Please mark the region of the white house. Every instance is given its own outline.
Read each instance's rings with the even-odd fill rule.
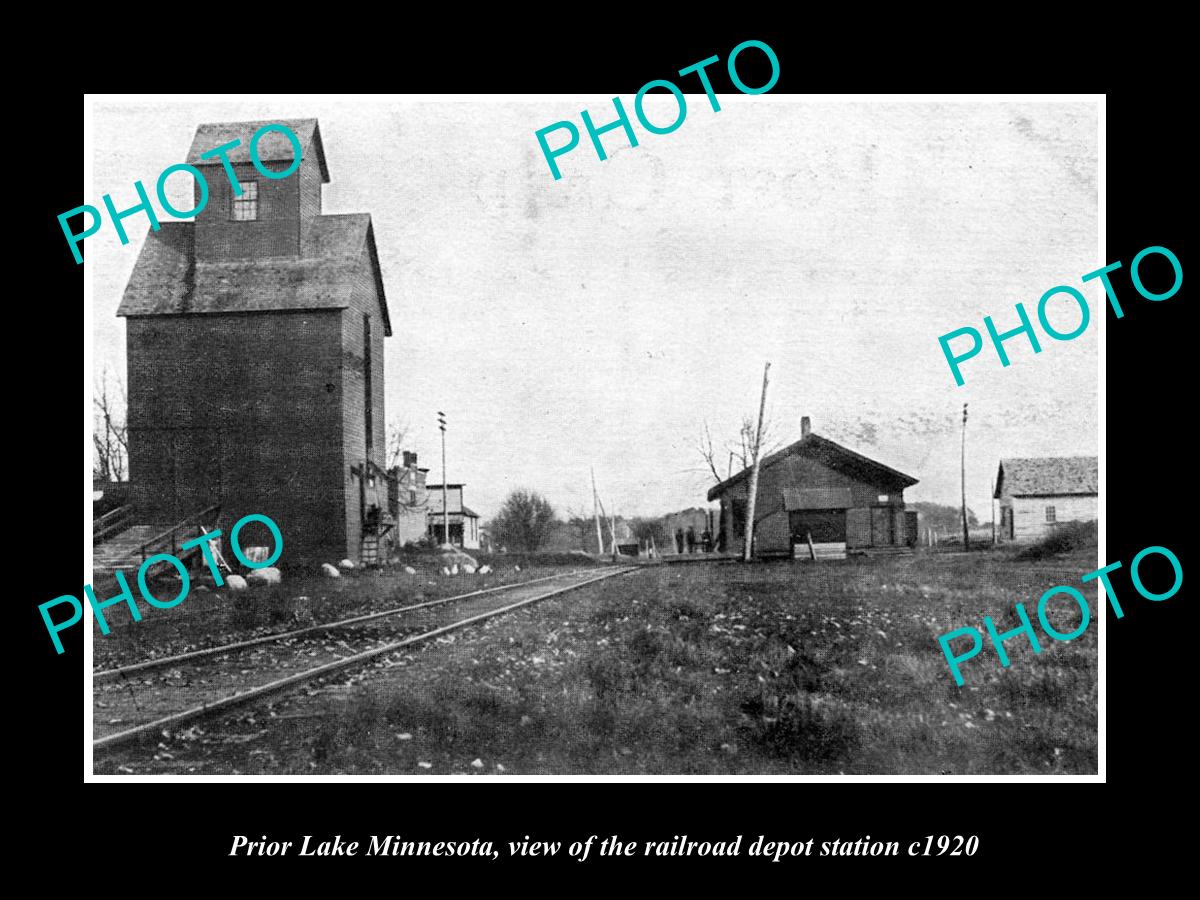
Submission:
[[[1049,534],[1059,524],[1074,521],[1093,521],[1097,519],[1098,481],[1098,461],[1096,457],[1068,457],[1064,458],[1017,458],[1001,460],[994,495],[1000,505],[999,541],[1035,541]]]
[[[427,495],[427,526],[430,537],[437,543],[443,543],[445,526],[448,519],[450,544],[467,549],[480,549],[479,515],[463,504],[463,484],[446,484],[446,494],[448,517],[443,517],[442,492],[442,484],[426,485]]]

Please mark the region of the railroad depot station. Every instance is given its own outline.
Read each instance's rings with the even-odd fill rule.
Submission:
[[[917,512],[905,510],[903,491],[918,480],[812,432],[809,417],[802,418],[800,440],[761,460],[755,505],[754,554],[759,556],[802,555],[811,546],[813,557],[844,558],[848,549],[894,550],[916,546],[918,533]],[[720,544],[726,552],[741,553],[744,546],[749,496],[750,469],[746,469],[708,490],[707,500],[720,502]]]

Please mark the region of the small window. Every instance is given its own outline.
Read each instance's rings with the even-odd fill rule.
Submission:
[[[417,501],[417,494],[416,490],[409,490],[409,501],[410,505],[416,505]]]
[[[231,216],[234,221],[253,221],[257,219],[257,204],[258,198],[256,181],[238,182],[242,192],[241,196],[232,197]]]
[[[1055,506],[1045,506],[1045,515],[1047,523],[1056,523],[1056,511]]]

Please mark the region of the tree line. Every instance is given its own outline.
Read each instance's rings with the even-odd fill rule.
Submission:
[[[536,491],[519,487],[508,494],[496,515],[489,520],[487,527],[495,546],[511,551],[532,552],[540,550],[561,551],[580,550],[595,553],[597,548],[595,516],[569,510],[561,517],[547,499]],[[618,538],[628,529],[629,539],[647,543],[651,541],[661,550],[669,546],[670,538],[660,517],[617,517]],[[610,550],[612,525],[606,520],[601,523],[603,552]]]

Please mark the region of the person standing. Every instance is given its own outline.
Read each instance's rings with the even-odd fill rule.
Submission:
[[[696,538],[696,533],[694,527],[689,525],[686,538],[687,542],[687,552],[692,555],[695,552]]]

